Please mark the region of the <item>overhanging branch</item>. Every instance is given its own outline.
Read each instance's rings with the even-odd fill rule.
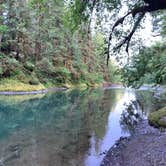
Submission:
[[[141,13],[134,25],[132,31],[127,35],[129,36],[126,36],[124,40],[117,46],[116,46],[115,50],[120,49],[125,43],[126,45],[126,51],[128,54],[128,51],[131,39],[133,35],[137,29],[139,25],[145,14],[146,13]]]
[[[108,65],[108,64],[110,56],[109,54],[111,43],[112,38],[115,28],[124,22],[125,18],[131,15],[134,17],[138,14],[140,14],[139,15],[134,25],[133,26],[132,31],[126,36],[124,40],[123,40],[113,49],[118,50],[122,47],[122,46],[126,44],[126,52],[128,53],[130,42],[132,37],[140,24],[140,23],[144,16],[147,12],[151,12],[159,10],[166,9],[166,0],[145,0],[143,1],[147,4],[146,5],[138,7],[135,8],[127,13],[127,14],[116,21],[111,30],[108,41],[107,59],[107,67]]]

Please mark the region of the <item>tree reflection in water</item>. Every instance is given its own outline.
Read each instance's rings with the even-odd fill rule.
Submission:
[[[111,147],[119,137],[128,135],[132,130],[138,121],[142,119],[144,115],[144,110],[151,110],[151,106],[152,100],[144,92],[140,94],[136,93],[132,90],[124,89],[111,89],[109,90],[97,89],[91,90],[75,90],[63,92],[49,93],[45,95],[23,96],[0,96],[0,124],[1,128],[0,133],[0,160],[3,158],[7,159],[4,163],[5,165],[14,166],[18,166],[23,165],[27,166],[31,165],[50,166],[71,166],[75,165],[84,166],[86,162],[88,166],[95,166],[99,165],[105,151]],[[19,152],[19,155],[15,155],[15,152]],[[91,165],[86,161],[92,161]],[[126,102],[126,108],[124,105]]]
[[[132,100],[128,105],[127,103],[125,110],[123,110],[123,113],[122,111],[120,122],[122,129],[124,132],[132,134],[134,130],[134,129],[138,123],[139,122],[145,117],[145,115],[143,111],[143,108],[140,102],[138,101],[140,100]]]

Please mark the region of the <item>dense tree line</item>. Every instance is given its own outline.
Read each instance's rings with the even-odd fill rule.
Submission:
[[[122,73],[124,83],[128,86],[138,87],[145,83],[147,84],[151,84],[155,85],[160,84],[166,84],[166,45],[161,43],[158,43],[148,48],[144,48],[140,50],[139,54],[132,57],[131,62],[131,63],[127,65],[123,68]]]
[[[121,71],[122,79],[125,85],[129,86],[138,87],[145,83],[152,84],[166,84],[166,57],[165,59],[166,51],[165,39],[166,33],[166,16],[165,12],[166,8],[166,1],[162,0],[157,1],[155,0],[140,0],[130,1],[118,0],[114,1],[110,0],[109,1],[101,0],[103,1],[94,0],[93,3],[90,1],[85,2],[89,9],[95,10],[100,25],[106,17],[106,22],[110,22],[110,29],[107,25],[107,41],[108,45],[107,54],[107,64],[109,63],[109,59],[111,54],[116,54],[117,59],[121,59],[121,56],[126,50],[127,54],[127,64],[123,67]],[[157,35],[161,37],[160,43],[156,43],[149,47],[146,47],[139,37],[139,35],[135,37],[135,33],[145,26],[146,18],[147,13],[151,14],[153,21],[153,30]],[[123,16],[118,15],[118,11],[124,13]],[[86,13],[89,17],[89,23],[91,15]],[[107,12],[101,12],[105,10]],[[132,55],[129,53],[132,52]]]
[[[141,70],[133,72],[137,67],[135,67],[146,63],[140,58],[149,56],[155,58],[159,53],[162,60],[158,61],[152,60],[159,65],[156,66],[164,66],[161,62],[164,59],[162,51],[155,52],[156,47],[146,48],[141,44],[140,39],[134,36],[144,25],[146,18],[146,13],[150,13],[153,18],[154,30],[165,40],[165,11],[166,5],[164,0],[157,1],[153,0],[137,0],[133,1],[117,0],[88,0],[84,1],[80,0],[71,0],[67,1],[55,0],[29,0],[25,1],[21,0],[0,1],[0,56],[1,60],[0,65],[0,73],[1,79],[7,78],[19,80],[25,83],[36,84],[41,83],[51,85],[67,83],[83,83],[91,85],[104,81],[116,81],[114,75],[116,68],[109,59],[110,56],[116,53],[117,59],[121,59],[120,50],[127,51],[129,65],[128,63],[122,71],[124,81],[129,85],[140,80],[145,72],[141,73]],[[152,81],[156,83],[164,83],[165,70],[161,71],[155,76],[154,72]],[[137,53],[140,48],[140,54],[134,53],[132,60],[129,60],[129,48],[132,49],[132,54],[135,48]],[[124,16],[118,14],[118,12],[123,12]],[[153,63],[151,69],[156,68]],[[106,27],[102,24],[108,23]],[[162,47],[166,47],[161,42]],[[125,28],[123,25],[128,24]],[[157,68],[156,72],[161,69]],[[149,72],[149,68],[146,70]],[[137,74],[134,72],[140,72]]]
[[[1,15],[0,20],[0,60],[1,58],[0,67],[0,72],[1,80],[5,78],[16,79],[25,83],[35,84],[42,83],[47,84],[80,83],[80,82],[91,85],[104,81],[111,81],[110,75],[106,66],[102,55],[104,51],[104,37],[99,39],[102,42],[95,42],[94,39],[98,37],[93,36],[87,32],[88,23],[86,23],[79,25],[75,21],[79,22],[80,13],[74,16],[72,15],[75,8],[67,2],[59,0],[30,0],[26,1],[20,0],[7,0],[5,1],[1,1],[0,6],[0,11]],[[75,1],[74,6],[80,1]]]

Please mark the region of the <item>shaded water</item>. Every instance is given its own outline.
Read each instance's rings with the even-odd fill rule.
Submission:
[[[119,137],[129,135],[133,132],[133,128],[141,118],[146,118],[146,114],[150,111],[153,110],[157,102],[152,93],[147,91],[142,91],[134,92],[130,90],[120,89],[111,89],[107,90],[97,89],[95,90],[88,90],[82,91],[76,90],[65,92],[49,93],[45,95],[23,96],[0,96],[0,166],[4,165],[7,166],[99,166],[101,161],[108,150],[115,142]]]

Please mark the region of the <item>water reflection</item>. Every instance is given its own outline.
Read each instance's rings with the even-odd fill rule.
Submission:
[[[113,96],[117,99],[114,105],[110,106],[110,111],[108,116],[108,120],[104,137],[100,138],[102,139],[97,139],[95,134],[93,134],[93,135],[90,142],[91,144],[90,151],[89,149],[89,154],[86,158],[85,163],[85,165],[89,166],[93,166],[93,165],[97,166],[100,165],[101,161],[102,161],[103,157],[109,149],[115,142],[121,136],[126,136],[129,134],[125,132],[123,132],[123,128],[121,128],[121,124],[119,123],[121,119],[120,118],[122,113],[125,108],[125,104],[128,105],[131,101],[135,100],[135,96],[133,92],[129,90],[124,91],[120,90],[117,97]]]
[[[133,91],[121,89],[112,89],[103,91],[102,89],[97,89],[95,90],[87,90],[83,91],[75,90],[68,92],[60,92],[43,95],[25,96],[0,96],[0,128],[1,126],[0,135],[0,158],[1,162],[0,165],[15,166],[61,166],[95,166],[99,165],[105,153],[115,142],[120,136],[125,136],[130,134],[130,126],[134,124],[128,122],[132,119],[133,113],[123,115],[122,112],[127,111],[126,106],[131,104],[131,101],[137,101],[137,96]],[[142,109],[150,106],[145,101],[140,101]],[[138,110],[140,108],[134,108]]]
[[[128,133],[133,134],[134,130],[134,129],[138,123],[139,122],[144,119],[146,118],[146,112],[144,112],[142,105],[136,98],[135,99],[130,101],[130,103],[124,105],[126,106],[123,111],[121,115],[120,122],[121,127],[124,132]]]

